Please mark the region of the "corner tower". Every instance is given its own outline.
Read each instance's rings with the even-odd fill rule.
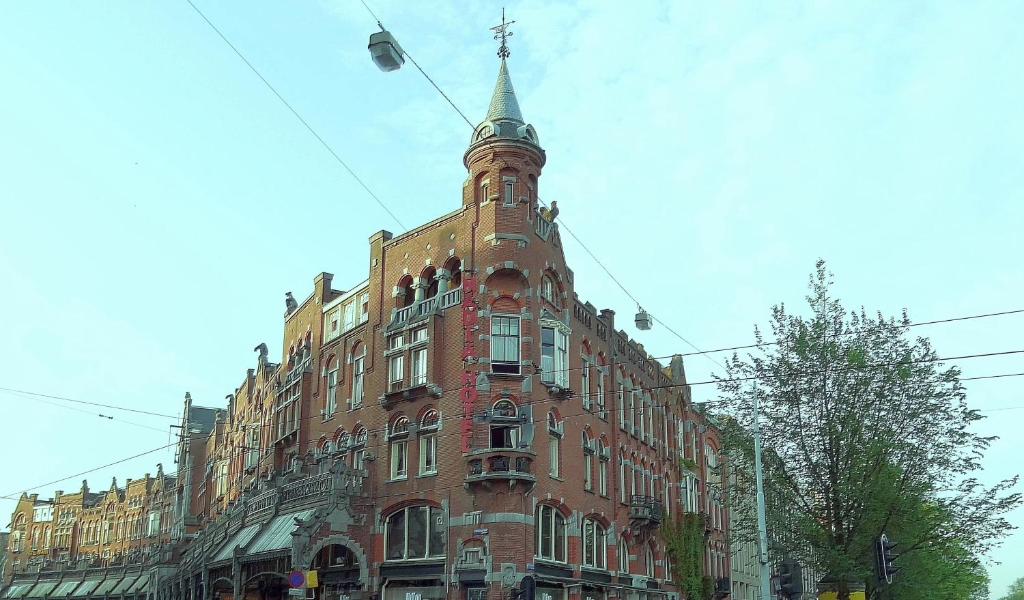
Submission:
[[[501,59],[497,80],[486,117],[475,129],[469,147],[464,156],[464,164],[470,173],[464,191],[464,205],[495,203],[507,207],[520,207],[525,204],[531,211],[536,210],[537,196],[537,182],[547,159],[534,127],[524,121],[507,66],[508,49],[504,42],[506,24],[498,27],[503,44],[498,53]]]

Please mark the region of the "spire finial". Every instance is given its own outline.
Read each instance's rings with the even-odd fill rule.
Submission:
[[[515,21],[505,21],[505,11],[503,6],[502,13],[502,23],[490,29],[495,32],[494,39],[501,41],[497,55],[503,60],[507,59],[511,55],[507,45],[507,39],[514,34],[508,29]]]

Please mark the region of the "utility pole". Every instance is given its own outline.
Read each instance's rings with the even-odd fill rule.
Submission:
[[[771,589],[770,583],[771,577],[768,559],[765,498],[763,480],[761,441],[761,432],[759,422],[759,402],[757,386],[755,381],[753,391],[753,417],[754,439],[754,452],[759,538],[760,586],[760,600],[770,600]]]

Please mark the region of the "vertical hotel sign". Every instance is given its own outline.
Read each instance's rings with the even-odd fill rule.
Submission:
[[[461,426],[461,444],[463,453],[471,451],[474,411],[478,396],[476,383],[478,358],[476,343],[478,327],[478,314],[476,300],[478,290],[475,276],[464,273],[462,285],[463,290],[462,299],[463,347],[464,372],[462,376],[462,385],[460,395],[463,411],[463,416]]]

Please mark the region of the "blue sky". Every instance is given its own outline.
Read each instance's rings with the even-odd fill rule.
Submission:
[[[1023,308],[1024,93],[1021,3],[657,3],[509,1],[507,14],[515,21],[510,69],[526,119],[535,124],[548,157],[540,195],[559,202],[561,216],[650,311],[703,349],[747,343],[773,303],[800,304],[816,258],[828,260],[846,304],[927,320]],[[304,298],[320,270],[334,273],[341,289],[366,278],[368,237],[380,229],[401,231],[184,2],[7,3],[0,19],[0,219],[0,339],[0,386],[175,414],[186,390],[200,403],[218,406],[254,363],[253,346],[264,340],[279,353],[284,292]],[[383,75],[369,61],[365,43],[375,25],[358,2],[253,3],[195,1],[409,227],[458,207],[469,128],[413,68]],[[0,469],[1,495],[168,443],[168,419],[104,412],[163,433],[2,392],[5,458]],[[498,66],[488,27],[500,21],[500,3],[443,4],[376,1],[373,7],[403,45],[474,121],[484,116]],[[1024,315],[919,328],[945,356],[1020,349],[1024,338]],[[1024,409],[994,411],[978,430],[1000,437],[985,460],[987,481],[1019,471]],[[636,308],[570,239],[566,248],[581,298],[617,311],[625,326]],[[971,382],[969,401],[982,410],[1024,406],[1024,377]],[[1017,532],[992,557],[993,596],[1024,572],[1024,533]],[[167,451],[89,475],[93,488],[106,488],[112,475],[137,477],[173,460]],[[661,327],[641,333],[625,327],[658,356],[692,349]],[[1023,371],[1019,356],[962,361],[965,376]],[[690,380],[706,380],[719,366],[704,357],[687,359]],[[698,386],[696,399],[714,398],[712,386]],[[39,490],[76,489],[73,481]]]

